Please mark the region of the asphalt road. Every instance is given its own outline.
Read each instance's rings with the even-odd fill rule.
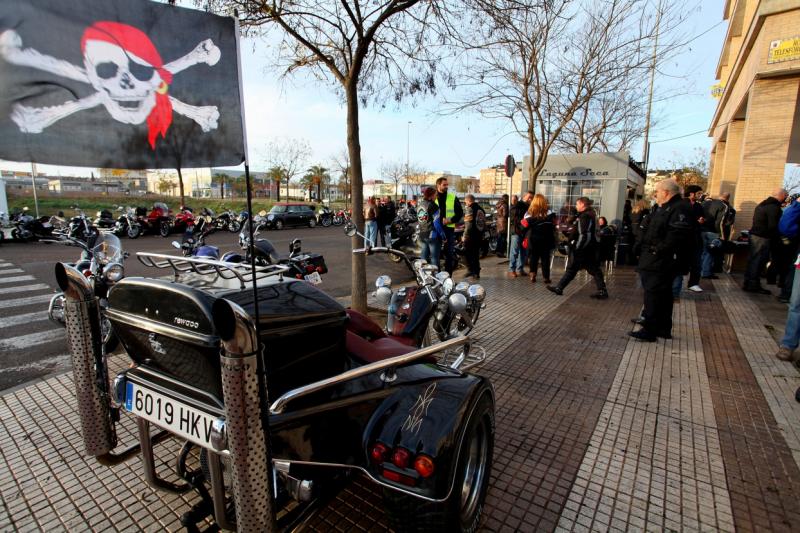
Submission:
[[[73,262],[79,257],[79,249],[55,244],[10,242],[6,240],[0,246],[0,391],[70,369],[68,350],[63,329],[47,320],[46,313],[50,297],[58,291],[53,269],[56,262]],[[315,227],[263,232],[258,238],[268,238],[279,252],[287,253],[292,239],[301,238],[303,251],[322,253],[330,270],[319,287],[334,298],[350,295],[351,261],[350,239],[344,235],[342,227]],[[123,248],[132,255],[125,263],[125,276],[164,276],[166,272],[145,267],[135,257],[135,251],[176,254],[170,243],[181,238],[178,234],[166,239],[159,236],[144,236],[134,240],[121,239]],[[368,271],[368,288],[379,274],[387,274],[397,281],[409,279],[410,275],[404,265],[391,263],[385,256],[371,256],[367,259]],[[219,232],[209,236],[206,243],[220,247],[221,251],[238,251],[238,234]]]

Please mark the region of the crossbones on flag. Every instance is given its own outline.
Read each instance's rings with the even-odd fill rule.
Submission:
[[[234,19],[143,0],[0,0],[0,159],[74,166],[121,168],[182,168],[237,165],[244,161],[244,136],[240,93],[236,27]]]

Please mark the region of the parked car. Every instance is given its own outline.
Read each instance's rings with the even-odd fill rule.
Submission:
[[[309,204],[281,202],[274,205],[267,215],[263,225],[267,228],[279,230],[291,226],[304,226],[315,227],[317,222],[316,217],[315,208]]]

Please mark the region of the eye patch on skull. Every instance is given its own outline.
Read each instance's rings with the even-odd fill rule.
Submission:
[[[132,75],[138,80],[143,82],[148,81],[152,79],[155,71],[154,67],[147,65],[143,65],[136,62],[130,59],[129,66],[129,70]]]

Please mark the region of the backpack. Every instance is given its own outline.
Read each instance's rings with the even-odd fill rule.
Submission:
[[[486,218],[485,211],[481,208],[479,208],[476,214],[474,223],[477,230],[481,232],[485,231],[486,225]]]
[[[735,223],[736,211],[732,206],[726,204],[726,208],[722,221],[722,226],[731,226]]]

